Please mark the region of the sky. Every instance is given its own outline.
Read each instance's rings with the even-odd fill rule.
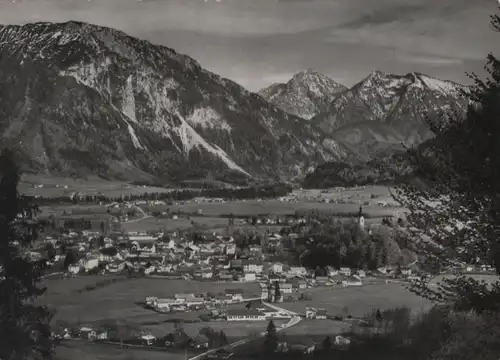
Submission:
[[[237,82],[253,92],[276,82],[287,82],[296,72],[312,68],[347,86],[352,86],[374,70],[402,74],[414,71],[462,83],[471,83],[464,73],[475,72],[482,76],[486,55],[490,52],[497,53],[500,34],[494,33],[489,24],[489,16],[498,10],[498,0],[0,0],[0,24],[16,24],[38,21],[83,21],[119,29],[133,36],[170,47],[194,58],[205,68]]]

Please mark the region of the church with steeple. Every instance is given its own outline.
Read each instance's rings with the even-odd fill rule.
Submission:
[[[362,206],[360,206],[358,216],[358,225],[361,230],[364,230],[365,223],[365,219],[364,219]]]

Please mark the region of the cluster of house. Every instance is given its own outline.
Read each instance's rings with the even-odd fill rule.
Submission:
[[[286,294],[290,294],[296,292],[315,286],[328,286],[339,285],[343,287],[352,286],[363,286],[362,279],[366,277],[365,271],[361,270],[354,271],[349,268],[343,267],[336,269],[332,267],[327,267],[327,276],[315,276],[314,272],[303,267],[290,267],[286,273],[282,271],[284,265],[278,264],[272,264],[272,274],[267,277],[264,281],[260,282],[261,290],[261,299],[266,301],[275,302],[282,302]]]
[[[142,332],[138,332],[134,334],[130,334],[126,340],[126,342],[148,346],[153,346],[170,347],[182,344],[182,345],[193,348],[202,349],[208,348],[209,340],[206,336],[199,334],[194,337],[190,337],[183,332],[170,334],[162,338],[158,338],[148,333]],[[101,326],[96,328],[89,326],[83,326],[79,327],[64,327],[57,331],[51,332],[52,338],[60,340],[79,339],[91,341],[109,341],[111,342],[120,341],[117,336],[112,334],[116,331],[108,329],[106,326]]]
[[[176,294],[170,298],[159,298],[154,296],[146,297],[146,305],[162,312],[184,311],[191,310],[197,310],[205,308],[214,308],[219,305],[226,304],[238,303],[243,301],[243,291],[239,289],[226,289],[223,294],[196,294],[192,293],[180,294]]]

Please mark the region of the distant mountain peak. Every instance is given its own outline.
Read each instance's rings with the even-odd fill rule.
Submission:
[[[311,118],[325,110],[336,95],[343,91],[348,90],[345,86],[338,83],[327,76],[319,72],[312,68],[308,68],[295,74],[287,83],[274,84],[258,92],[263,98],[290,113],[301,117],[307,119]]]

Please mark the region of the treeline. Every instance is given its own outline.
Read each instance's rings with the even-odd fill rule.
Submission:
[[[309,223],[306,231],[302,231],[302,236],[290,245],[301,263],[308,268],[316,270],[316,275],[322,276],[326,275],[326,267],[331,266],[335,268],[346,267],[373,270],[386,265],[406,265],[414,259],[415,255],[411,249],[404,247],[405,242],[401,239],[404,235],[387,226],[383,226],[369,233],[360,228],[356,222],[348,223],[331,220],[327,222],[315,221]],[[288,232],[300,232],[303,225],[297,225],[283,231],[283,236]]]
[[[131,194],[115,197],[109,197],[102,194],[94,195],[79,195],[71,197],[67,196],[46,197],[36,196],[26,196],[27,200],[35,201],[39,206],[43,206],[57,204],[91,204],[108,203],[130,201],[148,201],[160,200],[168,202],[181,201],[189,200],[197,197],[220,198],[231,200],[237,200],[261,198],[274,198],[289,195],[292,191],[292,186],[285,184],[275,184],[273,185],[259,186],[235,189],[189,189],[175,190],[167,192],[146,192],[142,194]]]

